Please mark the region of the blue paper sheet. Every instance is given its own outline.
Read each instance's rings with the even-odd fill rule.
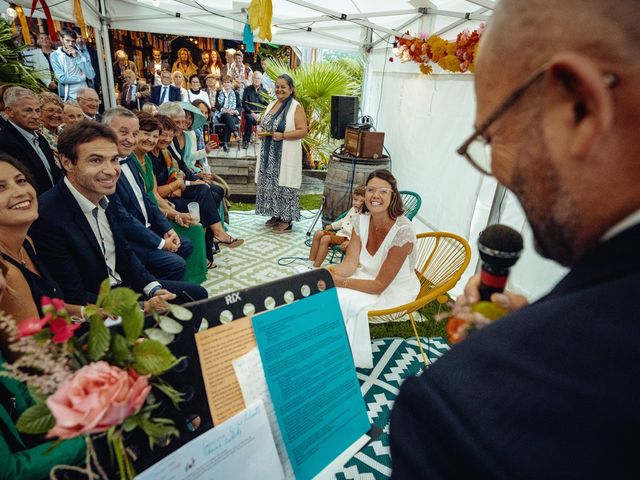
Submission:
[[[267,382],[286,448],[297,479],[310,479],[316,475],[342,452],[368,431],[370,427],[365,404],[362,397],[335,289],[330,289],[280,308],[253,317],[253,326],[264,369]]]

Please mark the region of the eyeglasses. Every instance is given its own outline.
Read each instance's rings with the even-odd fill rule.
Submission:
[[[537,70],[519,87],[511,93],[501,105],[497,107],[494,111],[472,134],[457,150],[457,153],[466,158],[477,170],[486,175],[492,176],[491,166],[492,160],[492,150],[490,140],[485,137],[487,130],[512,106],[522,97],[531,86],[544,76],[550,65],[551,64],[545,64]],[[613,73],[605,73],[602,78],[609,89],[617,86],[619,80]]]
[[[100,101],[102,100],[89,98],[83,97],[77,97],[77,99],[86,101],[90,103],[97,103],[99,106],[102,102]]]
[[[384,187],[366,187],[365,189],[365,193],[369,195],[374,195],[377,191],[380,195],[385,196],[391,194],[392,190],[392,189]]]

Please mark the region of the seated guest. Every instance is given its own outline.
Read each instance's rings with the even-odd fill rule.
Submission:
[[[226,76],[223,80],[222,89],[216,95],[215,109],[216,109],[215,119],[225,125],[222,144],[225,152],[228,152],[228,145],[232,133],[238,138],[238,129],[240,122],[240,112],[242,109],[242,104],[239,93],[233,89],[232,77]]]
[[[367,312],[371,310],[380,310],[407,303],[415,299],[419,291],[420,284],[415,274],[415,252],[412,256],[416,236],[410,220],[403,215],[403,207],[396,180],[388,170],[380,169],[369,174],[366,183],[364,205],[358,220],[353,226],[352,236],[343,263],[329,267],[335,284],[356,367],[363,368],[373,368],[372,353]]]
[[[156,115],[158,112],[158,107],[156,104],[149,102],[143,104],[140,110],[140,111],[151,114],[152,115]]]
[[[163,70],[161,73],[161,84],[152,87],[150,101],[159,106],[167,102],[181,101],[181,92],[179,88],[171,84],[172,80],[171,72],[167,70]]]
[[[176,71],[172,73],[172,81],[174,86],[180,89],[180,100],[183,101],[187,93],[185,86],[185,77],[181,71]]]
[[[124,209],[122,215],[130,220],[121,225],[132,249],[148,271],[159,279],[172,280],[182,280],[186,267],[185,258],[192,252],[192,245],[189,240],[178,236],[158,207],[145,193],[144,179],[144,171],[135,151],[143,143],[139,135],[139,119],[131,112],[122,107],[116,107],[106,111],[103,117],[103,123],[110,126],[118,140],[118,151],[120,162],[121,174],[117,184],[116,193],[117,201]],[[137,153],[144,159],[144,155],[138,149]]]
[[[63,293],[38,256],[27,234],[29,229],[38,216],[38,203],[35,189],[29,172],[25,166],[7,154],[0,154],[0,252],[4,259],[6,266],[5,276],[11,288],[7,290],[0,302],[0,310],[10,315],[17,321],[32,317],[42,317],[41,302],[42,296],[64,299]],[[15,353],[9,350],[6,335],[0,335],[0,346],[4,357],[12,361],[15,357]],[[80,306],[66,305],[71,313],[80,314]]]
[[[244,90],[242,104],[244,112],[244,116],[243,149],[248,148],[254,126],[258,125],[260,117],[260,113],[264,110],[268,103],[268,92],[262,85],[262,74],[259,70],[252,73],[252,84]]]
[[[80,88],[77,92],[76,100],[83,112],[85,118],[96,121],[101,121],[101,116],[98,112],[101,102],[101,101],[95,89],[86,87],[87,88]]]
[[[167,217],[171,216],[175,205],[167,201],[159,194],[151,156],[151,152],[155,149],[163,132],[160,118],[144,113],[138,114],[140,129],[134,154],[140,166],[145,193],[154,205],[158,205],[163,212],[167,210]],[[191,239],[193,243],[192,253],[186,258],[187,264],[185,279],[192,278],[198,279],[196,283],[201,283],[206,278],[207,262],[205,247],[205,234],[197,221],[192,220],[191,224],[183,226],[175,224],[174,229],[179,233]],[[169,140],[173,137],[173,128],[168,132]],[[210,264],[208,268],[213,268],[214,264]],[[170,121],[167,117],[159,116],[160,117]]]
[[[75,100],[69,100],[64,103],[63,112],[63,123],[60,128],[60,130],[64,130],[65,127],[75,125],[81,122],[86,118],[82,110]]]
[[[40,120],[41,122],[40,133],[47,141],[52,150],[56,164],[59,165],[57,146],[57,141],[59,132],[59,128],[63,122],[63,111],[64,105],[61,100],[56,94],[50,92],[40,93],[41,115]]]
[[[244,53],[240,50],[236,50],[234,54],[234,61],[228,68],[227,75],[231,76],[235,89],[238,90],[241,96],[244,88],[250,84],[253,72],[249,65],[243,62]]]
[[[58,147],[65,178],[40,199],[39,218],[32,227],[30,232],[40,255],[52,275],[61,287],[68,302],[82,305],[96,300],[101,282],[107,277],[113,286],[122,285],[128,286],[137,292],[145,294],[154,307],[161,306],[164,300],[174,299],[179,302],[184,302],[206,298],[208,293],[202,287],[185,282],[164,280],[159,281],[146,270],[129,245],[122,230],[122,225],[126,220],[121,214],[116,201],[110,201],[107,197],[115,193],[120,171],[117,137],[110,127],[92,121],[86,121],[66,129],[59,137]]]
[[[53,152],[47,141],[38,132],[41,114],[40,99],[34,92],[21,87],[11,87],[4,92],[5,112],[8,120],[5,127],[0,132],[0,151],[19,159],[29,170],[34,179],[38,195],[53,187],[63,174],[55,163]]]
[[[234,248],[243,244],[244,240],[231,237],[224,229],[219,213],[219,206],[225,192],[219,186],[209,185],[186,167],[179,157],[173,157],[167,148],[172,140],[169,134],[170,123],[162,119],[163,131],[155,148],[149,153],[157,180],[158,194],[173,203],[176,209],[182,211],[188,211],[187,203],[196,202],[200,205],[200,222],[206,230],[207,256],[211,261],[211,252],[214,242]],[[183,128],[180,123],[184,124],[184,114],[171,117],[167,117],[175,126],[175,132],[182,132]],[[175,105],[178,109],[182,110],[179,106]]]
[[[139,81],[135,72],[131,70],[125,70],[124,75],[125,82],[120,95],[120,105],[129,110],[141,110],[142,106],[150,99],[151,94],[149,86],[145,83]]]
[[[186,102],[192,103],[196,100],[204,101],[210,108],[210,101],[209,96],[206,90],[202,89],[202,84],[199,76],[194,74],[189,77],[189,88],[186,92],[186,96],[183,96],[182,100]]]
[[[204,77],[205,89],[204,89],[209,97],[209,105],[213,107],[215,104],[215,100],[217,92],[221,86],[220,81],[220,77],[213,74],[210,74]]]

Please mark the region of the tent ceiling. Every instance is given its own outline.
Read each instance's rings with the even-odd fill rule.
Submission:
[[[273,0],[273,43],[345,50],[354,50],[378,45],[391,35],[400,34],[409,30],[413,33],[427,29],[432,33],[445,31],[452,25],[454,34],[461,30],[469,20],[483,20],[488,18],[495,1],[489,0]],[[107,12],[103,17],[110,28],[159,33],[224,38],[241,40],[249,0],[82,0],[86,20],[95,26],[99,25],[100,2]],[[53,16],[73,21],[68,1],[52,7]],[[21,0],[17,2],[29,8],[30,0]],[[425,22],[425,18],[430,16],[435,20]]]

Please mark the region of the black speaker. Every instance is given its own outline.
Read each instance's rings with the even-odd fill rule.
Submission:
[[[345,129],[348,125],[357,122],[358,106],[358,97],[350,96],[332,96],[331,103],[331,136],[335,139],[344,139],[345,135]]]

